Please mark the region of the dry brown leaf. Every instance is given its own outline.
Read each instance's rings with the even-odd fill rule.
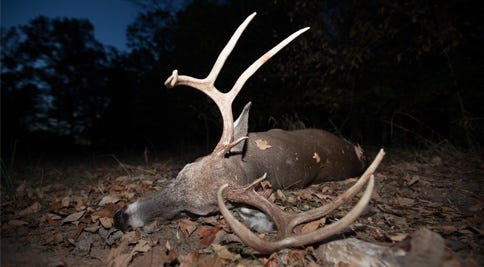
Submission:
[[[296,249],[293,249],[289,250],[286,256],[283,260],[284,260],[284,265],[289,266],[305,266],[305,258],[307,254],[307,250],[303,249],[303,250]]]
[[[434,230],[438,232],[449,233],[455,232],[459,230],[456,226],[450,225],[444,225],[440,226],[431,226],[426,228],[429,228],[430,230]]]
[[[276,197],[283,202],[286,202],[287,198],[283,192],[279,189],[276,192]]]
[[[206,246],[212,243],[215,238],[217,233],[221,228],[217,226],[209,226],[203,225],[199,227],[196,232],[197,236],[200,238],[200,244]]]
[[[130,262],[132,259],[132,254],[130,253],[123,253],[125,254],[121,254],[115,257],[107,266],[114,267],[128,267]]]
[[[84,215],[85,211],[79,211],[81,212],[76,212],[69,215],[67,217],[62,220],[62,223],[74,222],[77,221]]]
[[[112,208],[110,205],[106,205],[108,206],[104,208],[93,213],[91,216],[95,218],[98,217],[113,217],[117,208],[117,207]]]
[[[413,176],[409,179],[407,181],[407,185],[410,186],[411,186],[416,183],[420,180],[420,177],[416,175],[414,176]]]
[[[278,253],[274,253],[267,259],[263,259],[264,266],[269,267],[277,267],[282,266],[282,264],[279,258]]]
[[[42,239],[44,240],[44,244],[58,244],[62,242],[63,242],[63,236],[61,232],[52,233],[51,231],[47,232],[42,235]]]
[[[403,233],[399,233],[394,235],[388,236],[389,239],[393,241],[398,242],[402,241],[407,238],[408,234]]]
[[[191,252],[185,255],[180,255],[178,258],[179,263],[180,261],[180,267],[185,267],[198,266],[199,260],[201,257],[201,255],[197,252]]]
[[[257,146],[260,150],[264,150],[268,149],[272,147],[270,144],[268,144],[267,140],[258,139],[256,140],[255,141],[255,142]]]
[[[104,196],[100,201],[98,204],[98,206],[104,206],[109,203],[117,203],[120,199],[116,197],[110,196]]]
[[[188,219],[180,219],[178,223],[178,229],[182,232],[185,237],[185,238],[190,236],[197,227],[197,223],[194,222]]]
[[[240,254],[236,254],[229,251],[226,246],[221,245],[217,244],[213,244],[211,245],[214,251],[217,255],[220,258],[224,260],[233,261],[239,260],[241,257],[241,255]]]
[[[75,210],[80,211],[86,209],[86,205],[84,201],[85,200],[80,199],[76,201],[76,203]]]
[[[325,225],[326,222],[326,218],[321,218],[321,219],[314,221],[308,223],[304,225],[301,229],[301,233],[306,233],[314,231],[319,228]]]
[[[69,207],[71,199],[71,197],[69,196],[64,197],[61,201],[61,207],[65,208]]]
[[[126,190],[126,186],[117,184],[113,184],[115,185],[111,186],[110,191],[121,191],[121,192]]]
[[[84,224],[80,224],[78,225],[77,226],[76,231],[73,233],[71,238],[69,239],[71,239],[75,242],[79,237],[83,231],[85,227],[85,225]]]
[[[135,252],[141,252],[143,253],[149,251],[151,248],[151,246],[147,240],[142,239],[138,241],[138,242],[135,246],[132,251]]]
[[[57,232],[54,236],[53,242],[54,244],[58,244],[62,242],[63,240],[63,236],[61,232]]]
[[[159,246],[155,246],[157,247],[153,247],[149,253],[144,253],[134,258],[130,266],[135,267],[141,267],[170,266],[174,264],[177,258],[177,254],[175,252],[170,250],[166,250]]]
[[[196,252],[192,252],[186,255],[182,255],[178,257],[178,261],[180,262],[180,267],[189,267],[193,266],[204,267],[215,267],[224,266],[223,262],[218,256],[211,254],[200,254]]]
[[[415,204],[415,200],[410,198],[401,197],[397,197],[397,201],[399,205],[404,206],[413,206]]]
[[[153,183],[153,181],[149,180],[143,180],[142,179],[141,184],[147,186],[151,186]]]
[[[118,177],[114,180],[116,184],[117,183],[124,183],[129,181],[129,177],[127,176],[120,176]]]
[[[29,215],[30,215],[39,211],[40,211],[41,207],[40,203],[39,202],[35,202],[35,203],[28,207],[22,210],[17,213],[17,216],[22,217]]]
[[[52,226],[55,225],[55,221],[54,220],[47,212],[45,215],[44,213],[44,216],[48,224]]]
[[[105,262],[106,262],[106,266],[114,267],[127,266],[129,262],[132,259],[128,258],[130,259],[127,258],[130,257],[131,253],[126,253],[128,248],[129,239],[127,238],[123,238],[122,237],[121,242],[118,246],[119,247],[112,248],[109,252]]]
[[[84,228],[84,231],[91,232],[89,233],[94,233],[98,231],[99,227],[99,222],[95,222],[95,223]]]
[[[113,218],[109,217],[100,217],[99,220],[101,224],[105,229],[109,229],[112,228],[113,224]]]

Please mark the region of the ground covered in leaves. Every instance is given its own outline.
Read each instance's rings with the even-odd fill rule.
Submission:
[[[148,231],[139,230],[123,233],[114,229],[112,218],[117,209],[141,196],[160,189],[173,179],[186,160],[159,159],[152,162],[139,164],[125,159],[120,160],[114,156],[107,160],[92,157],[84,160],[70,161],[39,160],[8,171],[1,179],[7,179],[15,185],[9,193],[3,185],[1,195],[1,266],[159,266],[163,265],[182,266],[218,266],[222,265],[255,266],[276,266],[283,265],[318,266],[321,262],[317,243],[307,248],[288,249],[269,255],[259,255],[239,242],[228,242],[226,237],[232,232],[220,215],[200,218],[183,217],[168,224],[155,226]],[[352,227],[335,239],[351,237],[381,245],[391,245],[401,241],[414,231],[423,227],[440,234],[445,240],[445,245],[460,258],[476,266],[484,266],[484,194],[484,163],[482,153],[464,153],[448,148],[435,148],[416,152],[388,150],[385,158],[376,173],[376,189],[368,208]],[[310,209],[325,204],[354,183],[356,179],[352,178],[344,181],[327,183],[300,190],[274,191],[272,199],[287,210],[296,212]],[[322,220],[307,225],[302,231],[310,231],[340,218],[350,209],[351,205],[345,205]]]

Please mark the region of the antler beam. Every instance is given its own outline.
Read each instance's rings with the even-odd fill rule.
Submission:
[[[234,231],[245,244],[264,254],[273,252],[288,247],[301,246],[321,241],[340,232],[350,225],[362,212],[370,200],[374,185],[374,178],[373,174],[386,153],[381,149],[372,163],[356,183],[350,188],[327,205],[319,208],[298,214],[290,214],[285,212],[262,196],[255,192],[253,188],[256,182],[244,187],[224,185],[219,188],[217,198],[219,208],[225,219]],[[276,225],[278,230],[278,240],[273,242],[268,241],[260,238],[252,232],[243,224],[236,219],[233,214],[229,211],[224,202],[223,194],[227,187],[226,197],[230,201],[247,204],[258,208],[270,216]],[[357,204],[350,212],[337,222],[312,232],[301,234],[295,234],[293,231],[295,227],[303,223],[319,219],[347,202],[359,192],[366,183],[368,183],[367,187],[363,195]]]

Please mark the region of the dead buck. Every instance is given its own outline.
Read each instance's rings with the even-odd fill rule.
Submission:
[[[375,161],[353,187],[338,197],[329,205],[297,215],[287,214],[252,189],[263,175],[272,185],[274,189],[294,187],[302,187],[331,180],[339,180],[360,175],[366,166],[361,148],[326,131],[314,129],[287,131],[276,129],[265,132],[248,133],[248,116],[250,103],[246,105],[238,119],[234,123],[232,111],[232,102],[251,75],[277,52],[309,28],[304,28],[292,34],[257,60],[242,73],[231,90],[224,94],[215,88],[214,83],[224,63],[244,30],[256,14],[252,13],[238,28],[218,57],[211,71],[206,78],[202,79],[179,75],[176,69],[164,84],[169,88],[181,85],[192,87],[201,91],[210,97],[218,107],[223,117],[223,130],[221,138],[212,153],[185,166],[179,173],[173,182],[152,196],[137,201],[122,208],[115,216],[115,227],[123,230],[140,227],[154,220],[167,221],[184,212],[200,215],[206,215],[220,211],[240,239],[248,245],[263,253],[268,253],[285,247],[300,246],[320,241],[345,229],[358,217],[370,199],[374,183],[372,174],[383,157],[382,150]],[[241,210],[241,216],[246,217],[247,223],[257,230],[267,230],[274,222],[279,232],[279,241],[271,242],[260,239],[233,217],[224,204],[223,197],[224,190],[228,200],[254,206],[269,216],[272,220],[259,222],[260,212],[254,217],[250,217],[254,210],[246,208]],[[296,235],[293,230],[296,226],[320,218],[345,203],[360,191],[368,183],[367,188],[361,199],[351,212],[337,222],[311,233]]]

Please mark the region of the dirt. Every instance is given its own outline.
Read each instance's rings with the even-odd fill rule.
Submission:
[[[232,265],[246,266],[259,265],[307,265],[316,266],[320,263],[315,252],[321,244],[314,244],[305,248],[286,249],[269,255],[259,255],[241,243],[229,241],[231,230],[220,215],[199,218],[184,216],[167,224],[125,233],[115,230],[112,224],[112,218],[117,209],[145,194],[158,190],[174,178],[183,165],[183,160],[157,160],[151,163],[129,164],[129,160],[96,161],[91,159],[87,160],[64,162],[49,161],[45,163],[27,164],[9,170],[8,175],[1,177],[4,183],[6,178],[16,186],[10,193],[2,185],[1,206],[1,266],[119,266],[190,265],[209,266]],[[368,208],[349,229],[331,240],[353,237],[376,244],[389,246],[401,241],[418,229],[427,228],[445,238],[445,245],[463,262],[477,266],[484,266],[484,241],[483,237],[484,221],[484,162],[482,153],[465,153],[445,146],[421,151],[389,151],[376,173],[376,188]],[[355,178],[343,181],[326,183],[299,190],[288,190],[280,192],[275,199],[279,205],[296,212],[323,205],[354,183]],[[357,202],[357,198],[326,217],[327,224],[341,217]]]

